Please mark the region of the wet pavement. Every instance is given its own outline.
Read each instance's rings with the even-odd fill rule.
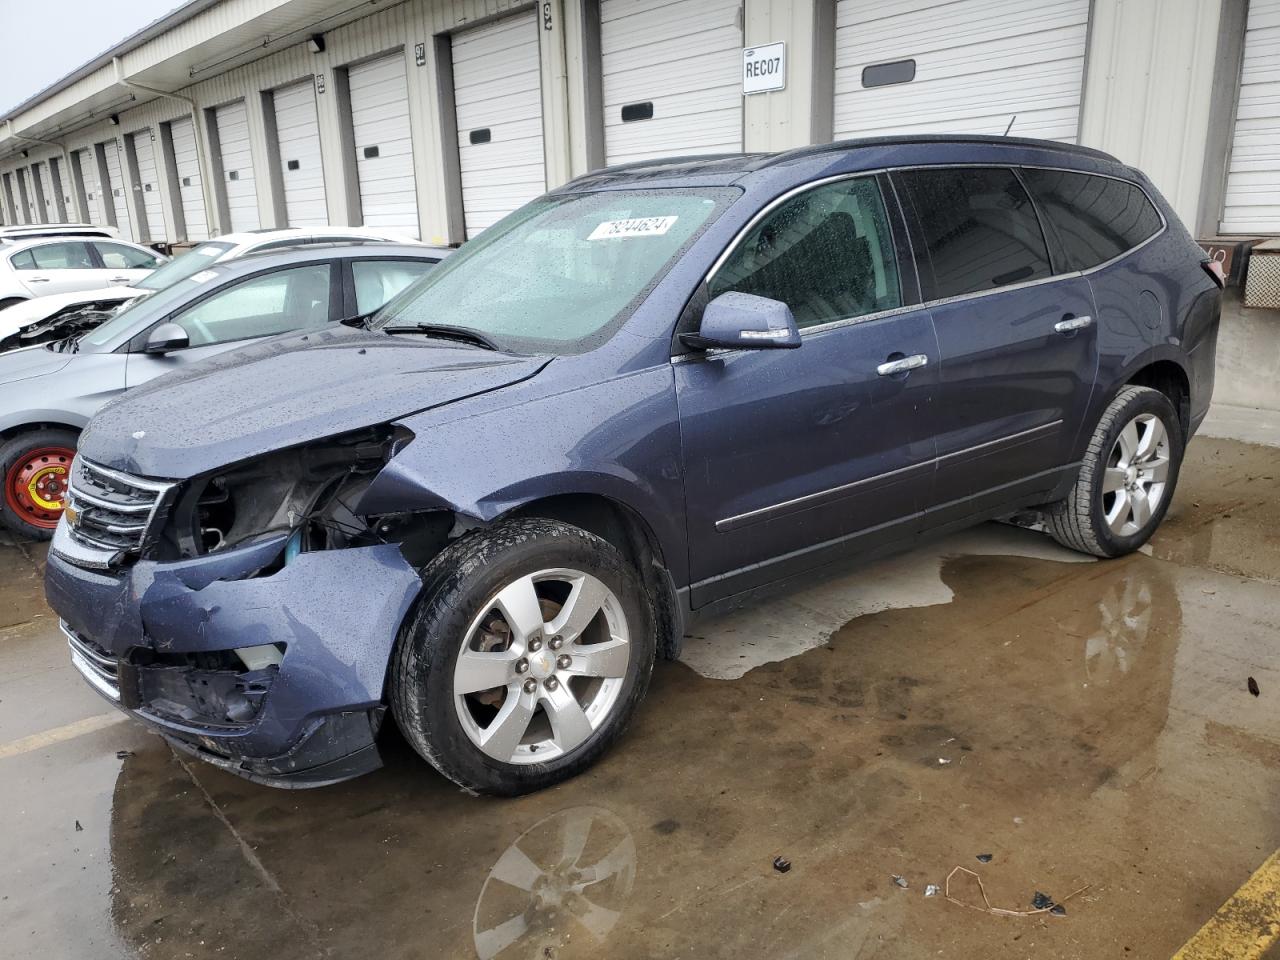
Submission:
[[[296,793],[256,786],[184,758],[116,714],[78,680],[40,595],[41,549],[0,543],[0,958],[358,958],[1052,957],[1169,957],[1280,843],[1280,657],[1280,450],[1203,437],[1192,443],[1173,509],[1148,552],[1108,563],[1078,558],[1032,532],[992,524],[698,627],[682,663],[662,663],[629,734],[596,768],[570,783],[517,801],[462,796],[391,733],[385,770],[339,787]],[[993,905],[1026,910],[1036,890],[1066,901],[1066,916],[994,917],[924,893],[958,865],[978,872]],[[966,877],[952,883],[955,898],[979,904],[978,887]]]

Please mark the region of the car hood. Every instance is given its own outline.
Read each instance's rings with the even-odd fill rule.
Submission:
[[[195,364],[152,381],[113,400],[98,412],[80,439],[79,450],[88,460],[141,476],[183,479],[269,452],[388,421],[511,384],[536,374],[549,361],[545,358],[520,357],[418,336],[394,336],[339,327],[323,331],[272,338]]]
[[[8,383],[57,373],[69,363],[74,354],[53,352],[42,345],[14,349],[0,355],[0,384]]]

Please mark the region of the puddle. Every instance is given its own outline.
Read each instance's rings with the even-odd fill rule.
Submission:
[[[888,610],[923,607],[950,603],[955,595],[942,579],[942,566],[947,559],[964,556],[1010,556],[1070,563],[1093,563],[1096,559],[1061,547],[1043,534],[1006,525],[986,524],[932,543],[912,551],[821,582],[779,598],[697,624],[685,641],[681,661],[706,678],[726,680],[738,679],[756,667],[794,657],[826,643],[836,631],[855,619]]]

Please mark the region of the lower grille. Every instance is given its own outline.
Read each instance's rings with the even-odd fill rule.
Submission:
[[[68,642],[71,652],[72,663],[92,686],[104,695],[115,701],[120,701],[119,664],[117,659],[109,655],[100,648],[78,636],[65,621],[60,620],[59,625]]]

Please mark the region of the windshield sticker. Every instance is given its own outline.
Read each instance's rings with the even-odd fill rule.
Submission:
[[[667,216],[643,217],[608,221],[600,223],[587,238],[588,241],[628,237],[665,235],[676,222],[679,217],[672,215]]]
[[[194,274],[189,277],[190,280],[197,283],[204,283],[216,277],[217,273],[213,271],[206,270]]]
[[[223,252],[222,248],[214,246],[206,246],[197,248],[192,252],[198,255],[203,256],[214,257],[218,256]]]

